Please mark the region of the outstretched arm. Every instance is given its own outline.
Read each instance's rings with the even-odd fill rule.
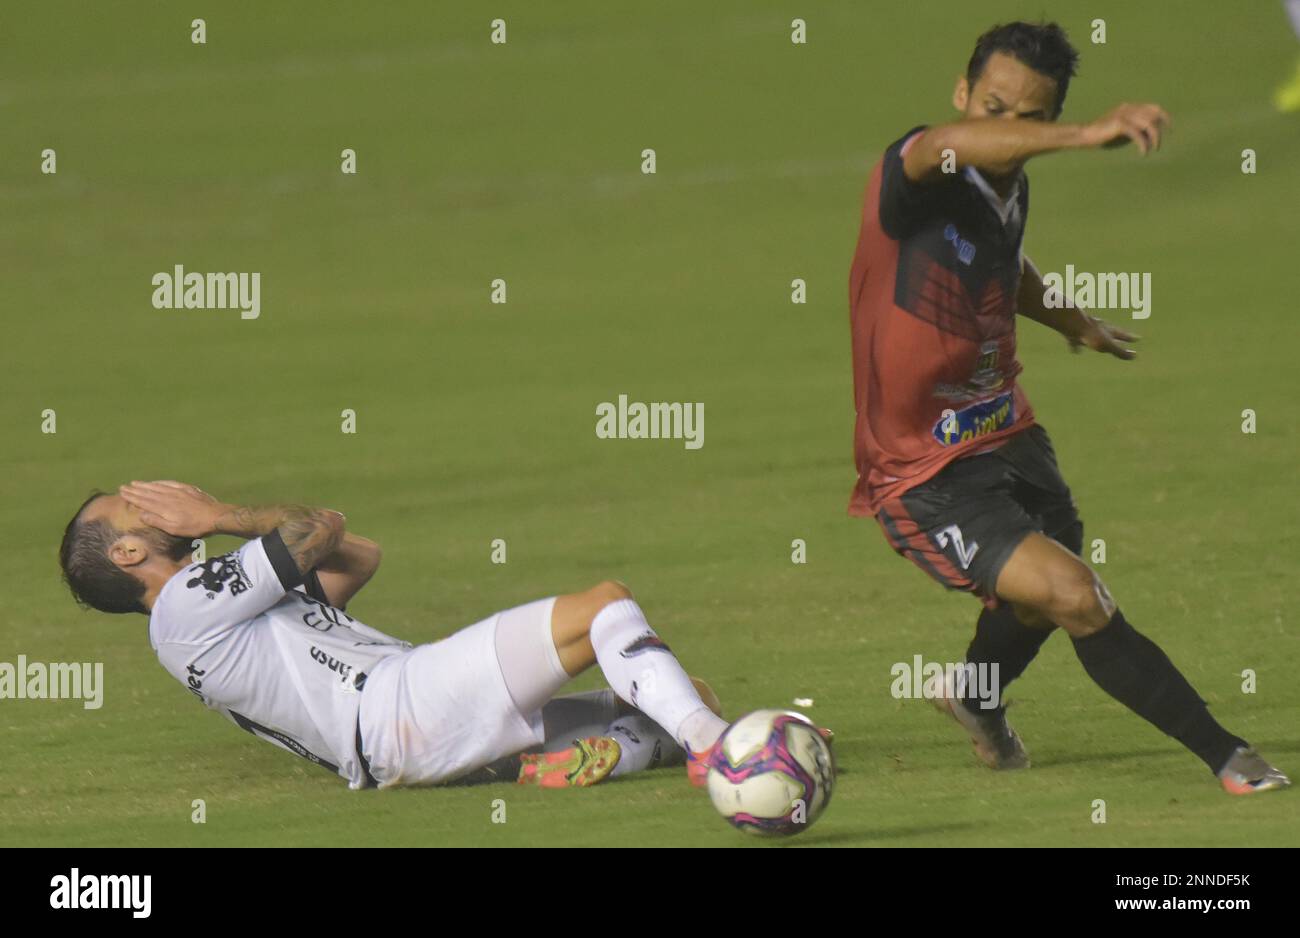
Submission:
[[[961,120],[928,128],[912,141],[903,157],[904,173],[913,182],[929,182],[941,178],[946,151],[951,151],[957,169],[969,166],[996,176],[1010,174],[1030,158],[1061,150],[1120,146],[1130,141],[1136,144],[1143,155],[1159,147],[1162,134],[1170,122],[1169,115],[1156,104],[1121,104],[1094,121],[1084,124],[1061,124],[1044,120],[985,117]]]
[[[1139,336],[1113,326],[1088,314],[1065,297],[1058,294],[1050,307],[1046,302],[1049,289],[1044,283],[1040,272],[1028,257],[1022,255],[1022,275],[1017,300],[1017,312],[1051,328],[1066,337],[1072,351],[1077,352],[1084,347],[1114,355],[1123,360],[1131,360],[1138,354],[1124,344],[1137,341]]]

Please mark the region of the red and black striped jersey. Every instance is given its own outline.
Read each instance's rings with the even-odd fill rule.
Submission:
[[[904,150],[925,127],[917,127],[892,144],[873,169],[867,187],[859,237],[849,279],[856,421],[855,456],[859,476],[848,509],[853,515],[874,515],[881,502],[929,479],[954,459],[988,450],[1034,423],[1031,408],[1016,380],[1021,368],[1016,358],[1015,309],[1021,274],[1021,241],[1028,210],[1028,181],[1022,172],[1005,204],[1001,202],[985,180],[971,168],[920,185],[906,178],[903,167]]]

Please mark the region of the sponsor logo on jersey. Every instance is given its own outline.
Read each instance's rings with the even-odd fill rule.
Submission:
[[[186,680],[188,689],[197,696],[200,700],[204,700],[204,696],[202,692],[202,682],[201,678],[206,674],[206,670],[199,670],[192,663],[187,666],[187,676]]]
[[[310,657],[323,666],[339,674],[341,681],[346,682],[353,670],[353,666],[335,658],[313,645],[310,650]],[[360,679],[364,680],[364,675],[360,675]]]
[[[335,774],[339,774],[339,767],[310,751],[298,740],[287,734],[258,723],[232,710],[227,710],[231,717],[238,726],[257,737],[271,740],[297,755],[323,767]]]
[[[337,626],[349,630],[349,624],[355,621],[351,616],[304,593],[294,590],[294,594],[310,608],[302,617],[303,624],[314,630],[327,633]]]
[[[944,240],[952,244],[959,260],[963,265],[970,266],[976,254],[976,246],[971,242],[961,237],[953,224],[947,224],[944,229],[943,234]]]
[[[1012,393],[1006,393],[995,398],[968,406],[956,411],[946,411],[933,426],[932,434],[944,446],[954,445],[994,433],[1014,423],[1016,417]]]
[[[231,553],[209,559],[190,568],[191,573],[198,573],[195,577],[187,581],[186,586],[191,589],[201,585],[209,599],[213,599],[217,594],[229,589],[229,595],[237,596],[249,589],[251,585],[237,554]]]
[[[669,646],[653,632],[647,632],[632,642],[621,651],[620,655],[625,658],[630,658],[650,650],[656,650],[670,652]]]

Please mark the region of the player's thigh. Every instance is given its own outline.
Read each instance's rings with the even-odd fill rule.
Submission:
[[[362,738],[374,777],[384,786],[434,784],[455,779],[492,761],[542,742],[543,730],[540,708],[521,707],[510,688],[497,651],[499,630],[518,637],[535,636],[539,649],[542,636],[549,640],[550,610],[554,600],[547,599],[501,612],[461,630],[438,642],[422,645],[387,660],[373,670],[362,693],[360,716]],[[552,692],[566,680],[543,656],[538,656],[537,683],[548,682]]]
[[[996,584],[1003,565],[1019,543],[1036,529],[1033,519],[993,479],[980,477],[978,465],[973,471],[942,475],[883,504],[877,518],[892,548],[946,588],[974,593],[990,605],[996,604]]]
[[[995,588],[997,597],[1018,607],[1025,607],[1075,635],[1089,634],[1104,626],[1114,611],[1114,605],[1099,578],[1082,560],[1058,542],[1039,533],[1034,533],[1024,539],[1015,549],[1002,567]]]

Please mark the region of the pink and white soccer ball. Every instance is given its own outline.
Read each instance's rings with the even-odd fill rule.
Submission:
[[[835,770],[831,750],[814,723],[796,712],[771,709],[755,711],[737,720],[728,728],[708,758],[707,788],[714,806],[732,825],[744,831],[766,835],[793,835],[809,828],[825,810],[834,788]]]

